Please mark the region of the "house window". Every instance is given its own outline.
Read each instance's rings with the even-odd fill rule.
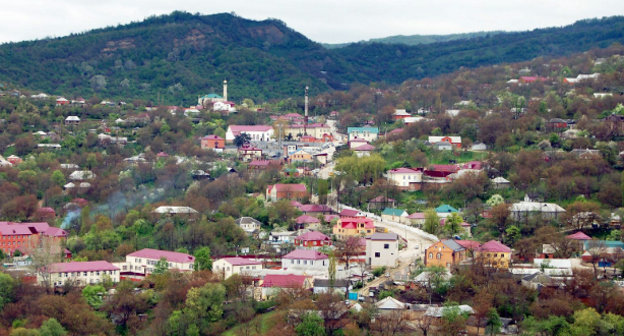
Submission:
[[[375,258],[380,258],[380,252],[375,252]]]
[[[429,253],[429,259],[433,259],[433,253]]]
[[[389,245],[391,244],[384,244],[384,249],[389,249]]]
[[[442,254],[441,253],[437,253],[436,255],[436,259],[441,259]]]

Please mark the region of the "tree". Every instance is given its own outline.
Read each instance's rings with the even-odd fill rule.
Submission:
[[[441,321],[440,329],[443,335],[451,336],[460,334],[460,332],[464,330],[466,326],[466,322],[468,317],[466,313],[462,312],[458,305],[454,304],[446,305],[443,309]]]
[[[329,268],[328,266],[329,280],[330,292],[333,292],[336,278],[336,260],[335,255],[333,251],[331,251],[329,255]]]
[[[574,323],[572,324],[570,329],[571,335],[577,336],[586,335],[595,335],[601,321],[601,317],[599,313],[593,308],[588,308],[581,310],[574,312]]]
[[[245,133],[240,133],[240,134],[235,136],[233,143],[238,147],[240,147],[250,142],[251,140],[251,138],[249,134]]]
[[[453,237],[461,232],[462,228],[460,223],[463,223],[463,219],[458,213],[454,212],[455,213],[452,213],[446,218],[443,229],[446,234],[450,237]]]
[[[214,283],[208,283],[204,285],[205,286],[192,288],[187,292],[187,297],[185,303],[184,314],[192,321],[196,321],[201,324],[200,330],[207,326],[210,323],[218,321],[223,316],[223,302],[225,298],[225,288],[222,284]]]
[[[141,294],[135,292],[133,283],[129,281],[122,281],[117,285],[115,294],[110,298],[106,302],[102,307],[102,310],[108,313],[110,317],[115,316],[115,323],[123,328],[127,327],[129,321],[135,318],[140,314],[145,312],[148,308],[147,297]]]
[[[493,296],[485,289],[481,289],[474,297],[472,306],[474,310],[474,316],[476,320],[477,331],[477,335],[479,335],[480,326],[483,320],[487,319],[490,309],[492,309],[492,304]]]
[[[429,302],[431,305],[434,292],[441,293],[446,291],[447,284],[446,277],[448,273],[445,267],[439,266],[432,266],[425,268],[424,272],[428,272],[426,277],[425,288],[429,296]]]
[[[440,220],[435,210],[436,209],[428,209],[426,210],[425,211],[425,222],[423,226],[423,230],[428,233],[435,235],[437,235],[439,231],[440,225]]]
[[[52,183],[58,186],[62,186],[65,185],[66,181],[66,180],[63,174],[60,170],[56,170],[52,173],[51,178]]]
[[[196,271],[207,270],[212,270],[212,265],[211,252],[209,247],[204,246],[198,249],[196,249],[194,254],[195,258],[194,268]]]
[[[371,330],[373,335],[380,336],[387,336],[400,335],[406,331],[407,325],[407,316],[405,312],[399,311],[393,311],[393,312],[381,314],[377,316],[371,326]]]
[[[302,322],[295,327],[295,330],[298,336],[325,336],[326,334],[325,329],[323,325],[323,319],[315,313],[306,313],[303,317]]]
[[[8,274],[4,273],[0,273],[0,311],[2,311],[3,307],[8,303],[12,302],[14,298],[15,289],[17,284],[16,280]]]
[[[363,251],[363,247],[361,244],[361,238],[354,236],[350,236],[345,239],[337,242],[336,241],[335,247],[336,245],[336,249],[338,256],[345,259],[345,265],[348,270],[350,263],[351,257],[359,255]]]
[[[487,315],[486,326],[486,332],[493,336],[494,335],[498,333],[502,325],[502,323],[498,314],[498,313],[495,308],[490,308]]]
[[[601,219],[597,212],[600,208],[600,206],[597,202],[584,200],[578,200],[567,206],[564,216],[563,214],[563,218],[570,229],[577,230],[581,230],[586,227],[591,226],[593,222]]]
[[[339,158],[336,162],[335,169],[337,171],[343,172],[354,180],[361,184],[372,184],[377,179],[381,177],[384,171],[386,164],[385,160],[379,154],[374,154],[369,156],[360,158],[356,156],[347,156]]]
[[[63,336],[67,335],[67,332],[63,327],[56,319],[52,318],[49,319],[42,323],[41,327],[39,329],[39,335],[42,336]]]
[[[86,285],[82,291],[82,295],[88,304],[95,309],[99,309],[103,303],[102,297],[106,292],[105,288],[100,285]]]
[[[499,194],[493,194],[486,202],[486,204],[490,207],[492,207],[501,204],[505,202],[503,197]]]
[[[500,234],[503,234],[509,222],[511,214],[508,204],[502,203],[492,207],[490,211],[492,224],[494,224]]]

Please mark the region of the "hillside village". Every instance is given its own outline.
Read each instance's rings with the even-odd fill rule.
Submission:
[[[624,143],[624,46],[615,45],[563,58],[539,58],[526,62],[463,70],[448,75],[404,82],[400,85],[361,86],[309,96],[303,86],[300,97],[276,101],[228,100],[228,89],[236,85],[236,77],[223,80],[223,92],[200,92],[193,106],[166,106],[140,100],[112,101],[102,97],[61,97],[3,83],[0,100],[0,247],[3,264],[0,281],[0,336],[61,326],[69,335],[276,335],[303,335],[302,328],[320,328],[318,335],[519,335],[624,335],[624,243],[622,238]]]

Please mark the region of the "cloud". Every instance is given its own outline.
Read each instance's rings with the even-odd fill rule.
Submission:
[[[502,30],[514,31],[570,24],[580,19],[624,14],[624,2],[620,0],[599,0],[595,1],[577,0],[562,1],[548,0],[511,0],[507,1],[471,0],[426,1],[420,0],[318,0],[314,1],[280,0],[249,1],[245,0],[214,1],[180,0],[175,2],[163,0],[109,0],[105,1],[85,0],[28,0],[5,3],[0,14],[0,42],[28,40],[50,37],[57,37],[103,27],[143,20],[149,16],[169,13],[175,10],[182,10],[194,13],[210,14],[222,12],[235,12],[242,17],[259,20],[270,18],[278,18],[294,29],[316,41],[333,43],[357,41],[393,35],[444,34],[479,31]]]

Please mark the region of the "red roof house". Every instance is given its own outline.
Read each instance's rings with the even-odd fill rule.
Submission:
[[[209,135],[202,138],[201,139],[201,148],[204,149],[212,149],[216,151],[222,151],[225,147],[225,139],[222,138],[216,135]]]
[[[487,242],[480,246],[477,250],[480,252],[499,252],[510,253],[511,249],[505,245],[498,241],[492,240]]]
[[[582,241],[587,240],[591,240],[592,238],[581,231],[576,232],[576,233],[566,236],[566,238],[574,240],[580,240]]]
[[[331,213],[332,209],[328,206],[324,204],[306,204],[298,207],[300,211],[301,211],[305,214],[320,214]]]
[[[304,288],[306,280],[308,277],[304,275],[285,274],[267,274],[264,278],[262,286],[264,288]]]
[[[327,236],[320,232],[316,231],[310,231],[295,238],[295,243],[294,241],[295,246],[302,247],[312,247],[312,248],[316,247],[332,245],[331,239]]]

